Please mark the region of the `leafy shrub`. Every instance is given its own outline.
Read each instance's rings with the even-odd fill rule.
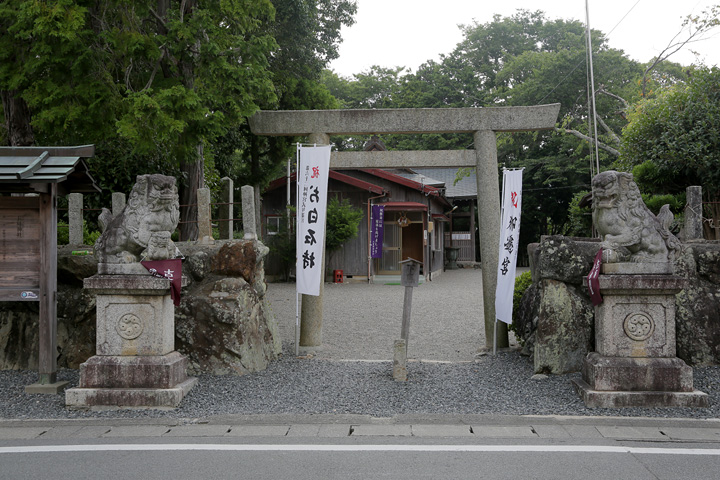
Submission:
[[[337,197],[333,197],[329,201],[327,206],[326,237],[325,247],[327,252],[333,252],[337,250],[345,243],[349,240],[357,236],[359,224],[363,217],[363,211],[359,208],[353,207],[347,199],[339,201]]]
[[[516,338],[521,345],[525,343],[522,337],[522,332],[517,331],[518,321],[518,314],[522,297],[526,291],[532,284],[532,277],[530,271],[527,271],[516,277],[513,298],[513,323],[507,328],[514,333]]]
[[[69,226],[67,222],[60,220],[57,226],[57,245],[65,245],[69,244]],[[87,222],[83,226],[83,244],[93,246],[101,234],[101,232],[94,230],[90,231]]]

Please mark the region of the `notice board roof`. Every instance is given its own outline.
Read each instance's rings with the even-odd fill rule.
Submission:
[[[90,173],[84,159],[94,156],[94,144],[84,146],[62,147],[0,147],[0,191],[32,191],[35,184],[60,183],[58,188],[64,193],[75,192],[90,193],[101,192]]]

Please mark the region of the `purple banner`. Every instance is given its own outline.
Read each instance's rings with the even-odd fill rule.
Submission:
[[[371,213],[371,242],[370,246],[371,254],[371,258],[382,258],[382,248],[384,229],[384,205],[373,205]]]

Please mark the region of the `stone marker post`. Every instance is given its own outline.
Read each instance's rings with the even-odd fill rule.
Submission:
[[[703,232],[702,215],[702,186],[689,186],[686,190],[686,204],[684,222],[685,240],[700,240],[704,238]]]
[[[213,243],[211,222],[210,197],[210,188],[199,188],[197,191],[197,198],[198,206],[197,204],[198,216],[198,240],[202,243]]]
[[[396,381],[407,381],[407,345],[404,339],[395,340],[394,344],[393,363],[393,379]]]
[[[126,197],[124,193],[120,192],[113,192],[112,197],[111,203],[112,215],[114,217],[120,215],[124,209],[126,204]]]
[[[324,248],[321,263],[321,270],[322,274],[319,293],[319,296],[306,295],[302,294],[301,311],[301,324],[299,346],[301,352],[307,353],[314,350],[318,350],[322,345],[323,303],[324,290],[325,254]],[[328,145],[330,142],[329,135],[322,133],[314,133],[308,136],[308,143],[320,145]]]
[[[220,240],[221,239],[233,240],[233,236],[234,196],[234,187],[233,180],[228,177],[223,177],[221,180],[221,195],[222,201],[219,207],[219,219],[218,223]]]
[[[83,245],[83,195],[80,193],[70,193],[68,196],[68,207],[69,229],[69,245]]]
[[[244,240],[256,240],[257,238],[255,215],[255,199],[254,188],[248,184],[241,187],[243,222]]]

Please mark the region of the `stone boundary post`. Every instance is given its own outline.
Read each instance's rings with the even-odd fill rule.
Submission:
[[[244,237],[245,240],[256,240],[257,238],[255,215],[255,195],[254,188],[248,184],[241,187],[242,203],[242,213]]]
[[[69,245],[83,245],[83,226],[84,222],[83,215],[83,194],[79,193],[70,193],[68,196],[68,207],[69,229]]]
[[[686,190],[686,202],[684,220],[685,241],[694,240],[699,240],[704,238],[703,232],[702,215],[702,186],[689,186]]]
[[[234,185],[233,180],[228,177],[223,177],[221,180],[221,204],[219,207],[219,216],[218,221],[219,235],[220,239],[225,239],[232,240],[233,238],[234,194]]]
[[[198,241],[203,241],[212,240],[211,216],[210,201],[210,188],[198,188],[197,193],[198,229]]]
[[[120,192],[112,193],[112,204],[111,209],[113,217],[120,215],[125,207],[126,203],[126,195]]]

